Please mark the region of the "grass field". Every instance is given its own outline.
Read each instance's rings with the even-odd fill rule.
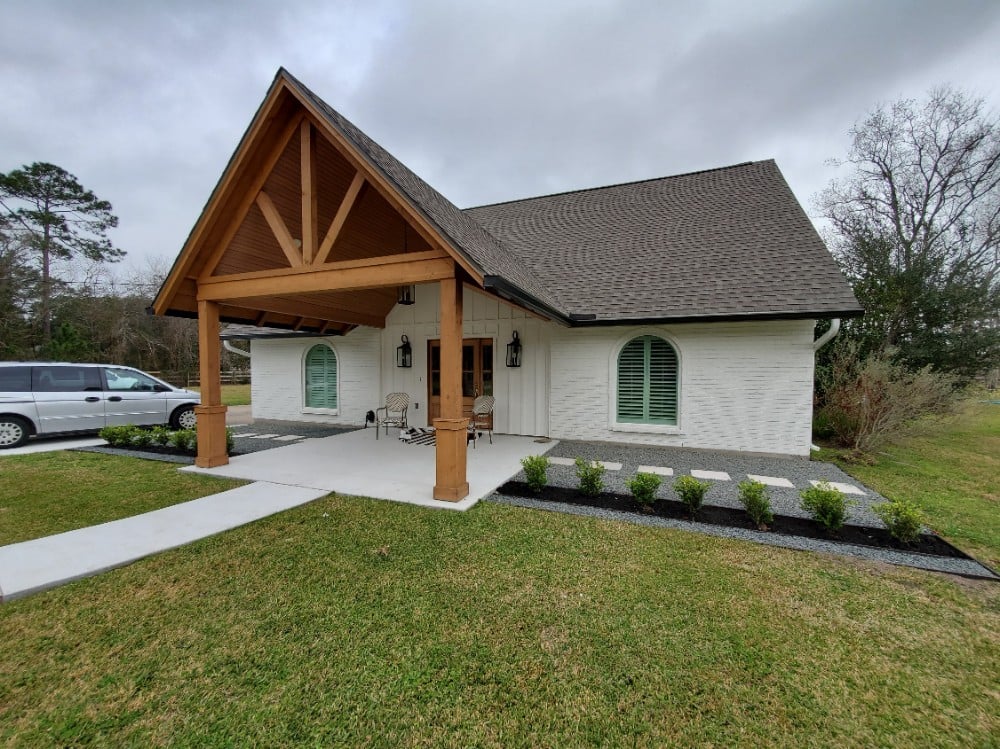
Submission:
[[[236,406],[237,405],[249,405],[251,402],[251,388],[250,384],[225,384],[221,386],[222,392],[222,401],[224,405]],[[200,392],[200,387],[196,386],[188,388],[196,392]]]
[[[191,745],[508,746],[992,746],[1000,732],[997,679],[1000,669],[1000,585],[690,534],[491,504],[459,514],[355,498],[334,496],[88,580],[0,606],[0,743],[30,747],[92,744],[123,746]],[[113,458],[139,487],[153,483],[169,494],[181,475],[160,475],[160,464]],[[45,481],[30,463],[2,463],[6,478],[36,486]],[[80,486],[115,468],[96,464],[73,469]]]
[[[83,452],[52,452],[0,458],[0,546],[135,515],[228,489],[244,483],[176,472],[176,464],[163,463]]]
[[[958,416],[937,424],[925,434],[903,440],[878,454],[876,464],[871,466],[843,463],[835,451],[825,450],[820,458],[833,460],[849,473],[887,497],[910,499],[924,510],[932,527],[954,543],[996,569],[1000,568],[1000,406],[972,400]]]

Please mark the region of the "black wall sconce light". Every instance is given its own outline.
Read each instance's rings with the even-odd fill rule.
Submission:
[[[407,285],[403,286],[398,286],[397,303],[403,305],[413,305],[415,301],[415,285]]]
[[[397,347],[397,367],[404,368],[412,368],[412,349],[407,336],[402,334],[401,338],[402,344]]]
[[[506,366],[510,368],[516,368],[521,366],[521,358],[522,348],[518,333],[515,329],[511,342],[506,345]]]

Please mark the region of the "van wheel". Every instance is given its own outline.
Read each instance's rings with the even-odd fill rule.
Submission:
[[[23,445],[28,439],[30,433],[30,429],[28,423],[22,419],[15,416],[0,416],[0,449],[13,448]]]
[[[170,421],[171,427],[175,429],[195,429],[197,421],[193,406],[187,405],[175,410],[171,416]]]

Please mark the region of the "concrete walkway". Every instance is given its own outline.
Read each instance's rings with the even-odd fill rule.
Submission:
[[[0,450],[0,458],[19,455],[74,449],[82,447],[98,446],[106,444],[103,439],[96,437],[61,436],[63,437],[48,437],[31,439],[24,446]]]
[[[207,537],[309,502],[326,495],[326,490],[259,482],[140,515],[42,538],[0,547],[0,601],[7,601],[128,564],[139,559]]]
[[[233,457],[227,465],[206,469],[189,466],[180,470],[218,476],[276,483],[401,502],[442,509],[466,510],[521,470],[520,459],[526,456],[541,454],[558,445],[558,441],[536,442],[535,438],[494,434],[492,445],[486,438],[480,439],[477,448],[468,447],[467,475],[470,485],[469,496],[460,502],[439,501],[432,498],[436,467],[434,446],[405,444],[397,438],[398,430],[391,430],[377,441],[373,429],[361,429],[328,437],[304,440],[261,452]]]

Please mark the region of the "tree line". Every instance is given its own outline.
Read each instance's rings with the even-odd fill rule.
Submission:
[[[183,378],[198,371],[197,324],[191,320],[150,316],[146,310],[166,271],[154,265],[125,279],[117,277],[111,267],[126,255],[108,236],[118,221],[109,202],[100,199],[62,168],[48,163],[35,163],[0,175],[0,360],[96,361],[131,365],[147,370],[176,372]]]

